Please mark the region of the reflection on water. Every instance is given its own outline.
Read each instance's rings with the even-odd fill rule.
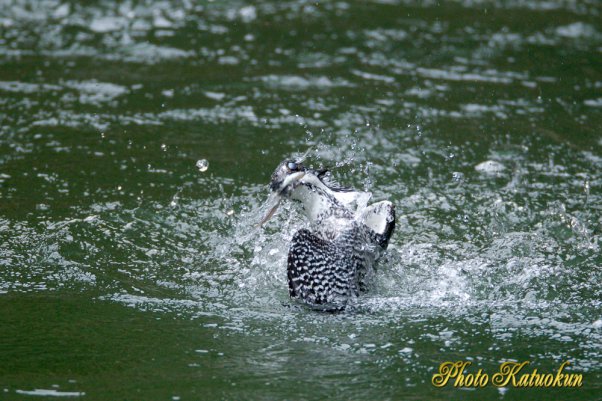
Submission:
[[[602,29],[599,23],[602,9],[597,1],[450,2],[442,5],[414,1],[336,2],[155,2],[139,1],[87,3],[6,0],[0,19],[0,303],[7,331],[0,335],[0,391],[13,396],[128,398],[141,393],[144,398],[207,397],[384,399],[457,397],[521,399],[518,390],[443,391],[432,388],[429,378],[443,360],[468,360],[491,372],[505,359],[526,360],[548,372],[570,359],[572,371],[586,373],[582,391],[544,394],[588,400],[601,385],[601,239],[602,127]],[[305,224],[298,205],[285,205],[268,227],[257,229],[272,167],[285,157],[309,151],[309,164],[331,166],[342,183],[374,192],[375,200],[392,199],[398,211],[397,230],[369,291],[342,314],[317,314],[289,301],[285,273],[287,247],[293,233]]]

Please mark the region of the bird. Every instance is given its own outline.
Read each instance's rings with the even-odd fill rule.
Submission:
[[[298,230],[292,237],[287,260],[287,276],[290,297],[315,309],[330,311],[343,311],[350,300],[367,290],[367,285],[375,264],[387,248],[395,227],[395,209],[393,203],[387,200],[368,205],[371,193],[343,187],[334,180],[330,171],[326,168],[316,169],[307,168],[299,161],[283,160],[272,174],[269,187],[271,192],[267,202],[268,211],[258,225],[262,226],[272,218],[282,201],[291,200],[301,203],[306,216],[310,223],[309,227]]]

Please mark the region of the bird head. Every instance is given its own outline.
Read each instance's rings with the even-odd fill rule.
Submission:
[[[268,211],[259,224],[260,226],[266,223],[275,213],[282,199],[289,198],[296,188],[301,184],[301,179],[305,176],[307,169],[299,162],[288,160],[284,160],[275,170],[271,177],[270,187],[271,193],[267,203],[268,205]]]

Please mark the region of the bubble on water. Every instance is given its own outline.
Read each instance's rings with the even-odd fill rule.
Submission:
[[[162,151],[166,151],[167,149],[167,145],[165,144],[161,144],[161,149]]]
[[[206,172],[208,169],[209,164],[207,160],[205,159],[201,159],[196,162],[196,166],[199,170],[201,172]]]
[[[501,172],[505,170],[505,166],[499,162],[491,160],[487,160],[487,161],[480,163],[479,164],[475,166],[475,170],[482,173],[489,174],[493,174]]]

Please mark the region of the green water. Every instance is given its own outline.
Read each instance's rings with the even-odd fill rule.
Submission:
[[[593,400],[602,398],[602,133],[602,6],[599,1],[302,1],[218,2],[156,1],[97,2],[1,0],[0,11],[0,399],[179,400],[222,399],[441,400],[445,399],[506,400],[539,399]],[[257,228],[268,193],[269,176],[282,159],[307,153],[307,164],[332,166],[340,183],[373,192],[373,200],[390,199],[397,207],[397,229],[370,288],[342,314],[324,314],[305,309],[288,300],[285,257],[292,234],[306,223],[297,205],[286,205],[264,229]],[[531,368],[553,373],[567,359],[569,372],[584,375],[581,389],[435,388],[430,381],[442,361],[473,361],[469,371],[495,373],[503,361],[531,361]],[[206,172],[196,167],[198,159],[209,162]]]

